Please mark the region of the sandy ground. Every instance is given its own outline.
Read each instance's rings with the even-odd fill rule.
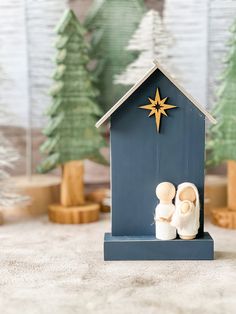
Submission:
[[[87,225],[73,226],[69,225],[63,226],[50,223],[46,216],[37,219],[27,218],[7,218],[6,224],[0,227],[0,314],[21,314],[55,313],[59,314],[90,313],[159,313],[163,314],[202,313],[226,314],[235,313],[236,305],[236,231],[220,229],[208,223],[206,228],[215,239],[216,260],[212,261],[173,261],[103,262],[103,233],[110,230],[109,214],[104,214],[99,222]]]

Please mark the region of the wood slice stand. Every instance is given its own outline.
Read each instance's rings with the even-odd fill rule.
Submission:
[[[231,160],[227,162],[228,180],[227,202],[227,207],[215,208],[214,207],[211,211],[211,216],[212,222],[216,225],[220,227],[232,229],[236,229],[236,161]]]
[[[13,177],[12,181],[17,190],[21,193],[26,195],[30,197],[31,199],[30,203],[18,209],[25,214],[29,214],[35,216],[45,214],[48,210],[48,206],[52,203],[58,202],[60,197],[60,181],[61,183],[60,177],[55,176],[51,175],[32,175],[32,177],[22,176]]]
[[[70,207],[63,207],[65,206],[59,204],[51,205],[49,207],[49,217],[50,221],[57,223],[64,224],[80,224],[94,222],[98,220],[99,218],[99,211],[100,207],[99,204],[89,203],[83,205]]]
[[[220,208],[216,209],[211,210],[211,214],[212,222],[216,225],[223,228],[234,229],[236,229],[236,211],[228,209],[229,208]]]
[[[86,196],[86,199],[92,202],[99,203],[100,205],[100,211],[103,212],[110,212],[110,190],[106,188],[98,188],[91,192]]]
[[[62,176],[61,193],[60,204],[50,204],[48,213],[50,221],[57,223],[64,224],[80,224],[94,222],[99,220],[100,204],[95,202],[85,201],[84,194],[84,182],[83,184],[84,168],[83,161],[72,161],[65,163],[62,167]]]

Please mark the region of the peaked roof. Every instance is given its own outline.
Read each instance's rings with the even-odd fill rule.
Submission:
[[[163,69],[161,65],[155,60],[154,61],[154,65],[137,83],[110,109],[104,115],[96,124],[97,128],[101,126],[121,105],[127,100],[129,96],[133,94],[142,84],[148,77],[158,69],[183,93],[193,104],[194,105],[207,117],[210,122],[214,124],[217,122],[213,116],[204,108],[182,87],[175,81],[165,69]]]

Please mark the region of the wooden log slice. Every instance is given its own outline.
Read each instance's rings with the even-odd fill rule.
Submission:
[[[95,203],[89,203],[89,202],[82,205],[81,205],[70,207],[66,207],[62,205],[58,204],[53,204],[49,206],[49,212],[48,210],[49,220],[56,223],[65,224],[78,224],[89,223],[94,222],[99,220],[100,205]]]
[[[205,202],[204,211],[205,215],[210,215],[212,209],[227,207],[227,178],[226,176],[214,175],[207,175],[205,178]]]
[[[89,193],[86,197],[89,201],[95,202],[100,204],[100,208],[101,212],[110,212],[110,190],[106,188],[99,188]]]
[[[17,191],[30,197],[32,201],[28,204],[26,204],[22,209],[22,205],[19,209],[20,213],[24,211],[29,214],[35,216],[47,213],[49,205],[56,202],[59,202],[60,198],[60,185],[61,181],[60,177],[55,176],[51,175],[39,175],[35,174],[30,177],[22,176],[12,177],[12,182]]]
[[[232,160],[231,160],[227,162],[228,181],[228,206],[226,206],[232,210],[236,211],[236,195],[235,191],[236,179],[236,161]]]
[[[108,213],[112,210],[111,209],[109,205],[106,205],[102,204],[101,207],[101,212]]]
[[[230,209],[225,207],[226,208],[219,208],[211,210],[211,217],[213,224],[214,224],[220,227],[231,229],[236,229],[236,211]]]
[[[2,211],[0,209],[0,225],[3,225],[4,224],[4,220]]]

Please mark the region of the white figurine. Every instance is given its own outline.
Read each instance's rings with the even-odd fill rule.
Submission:
[[[156,238],[162,240],[171,240],[176,238],[176,228],[170,224],[172,216],[173,215],[175,210],[175,206],[173,205],[172,201],[175,196],[176,191],[174,186],[172,183],[166,182],[162,182],[157,186],[156,190],[156,194],[158,198],[160,201],[155,210],[156,233]]]
[[[200,223],[200,209],[199,196],[198,191],[195,185],[191,183],[186,182],[179,185],[177,191],[175,202],[176,209],[174,214],[172,218],[171,224],[177,228],[177,231],[181,239],[190,240],[194,239],[197,235]]]

